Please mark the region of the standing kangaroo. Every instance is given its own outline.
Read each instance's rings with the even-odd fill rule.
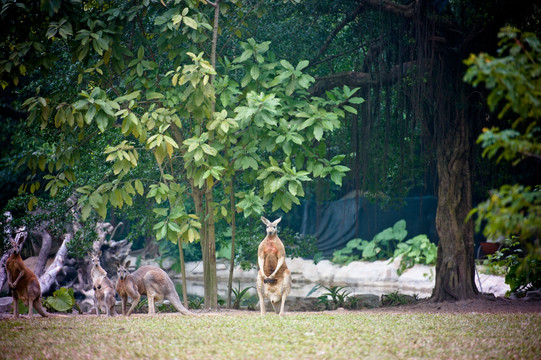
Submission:
[[[140,297],[138,290],[138,288],[132,275],[129,273],[128,268],[130,264],[130,261],[128,261],[124,264],[119,264],[117,269],[117,273],[118,277],[116,285],[116,290],[120,297],[122,302],[122,314],[129,316],[132,312],[135,306],[136,302],[138,302]],[[126,305],[128,300],[128,296],[132,298],[133,303],[129,311],[126,315]]]
[[[260,305],[261,315],[266,315],[265,298],[269,298],[275,312],[278,313],[278,304],[280,304],[279,315],[283,317],[284,311],[285,301],[291,289],[291,274],[285,262],[286,255],[284,246],[277,234],[277,225],[281,220],[281,218],[271,222],[264,217],[260,218],[266,226],[266,237],[263,239],[258,248],[258,261],[259,269],[257,279],[257,289]]]
[[[100,262],[101,250],[97,253],[89,253],[92,263],[91,276],[93,284],[94,296],[94,303],[98,317],[100,314],[100,309],[105,309],[107,316],[111,316],[116,315],[115,304],[115,290],[113,284],[107,275],[107,272],[101,267]]]
[[[28,314],[29,318],[33,318],[33,306],[42,317],[47,317],[48,313],[43,308],[41,302],[41,288],[38,279],[31,269],[25,266],[20,253],[24,239],[21,241],[18,239],[26,238],[26,233],[19,233],[15,239],[10,241],[13,248],[12,253],[6,262],[6,268],[8,279],[8,284],[13,296],[13,318],[19,318],[18,305],[18,299],[21,299],[29,309]]]
[[[94,298],[98,317],[100,314],[100,310],[104,311],[107,316],[111,316],[116,315],[115,306],[115,291],[111,282],[107,277],[99,277],[93,282]]]
[[[129,316],[137,305],[140,299],[140,295],[146,295],[148,299],[149,315],[155,315],[155,302],[167,299],[182,315],[191,315],[192,313],[183,306],[176,291],[173,283],[165,271],[158,267],[146,265],[141,267],[131,274],[126,271],[123,281],[124,285],[133,283],[133,289],[137,289],[137,294],[133,293],[129,294],[126,287],[127,295],[121,295],[124,313],[125,304],[128,295],[132,297],[133,302],[127,314]],[[117,282],[117,289],[120,283]],[[123,267],[126,269],[126,265]]]

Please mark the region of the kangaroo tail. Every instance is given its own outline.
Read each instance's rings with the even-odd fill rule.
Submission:
[[[177,311],[184,315],[192,315],[194,314],[184,307],[176,291],[172,282],[171,280],[169,288],[171,289],[167,295],[165,297],[175,308]]]
[[[34,307],[37,311],[42,317],[46,317],[50,316],[50,314],[46,312],[41,303],[41,302],[40,298],[37,298],[34,302]]]

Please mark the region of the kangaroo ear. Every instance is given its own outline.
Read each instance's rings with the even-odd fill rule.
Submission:
[[[277,219],[272,223],[275,227],[281,220],[281,217]]]
[[[126,269],[128,268],[131,262],[131,260],[129,260],[124,264],[126,265],[124,265]]]
[[[270,221],[264,217],[262,215],[261,219],[264,224],[269,225],[270,223]]]
[[[98,257],[101,257],[102,253],[101,249],[100,251],[97,251],[99,252],[95,255]]]

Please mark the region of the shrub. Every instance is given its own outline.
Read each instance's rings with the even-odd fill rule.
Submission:
[[[391,261],[400,256],[402,257],[398,271],[399,275],[409,268],[416,264],[424,264],[428,265],[435,264],[437,253],[437,246],[431,242],[426,235],[418,235],[404,242],[407,235],[406,224],[405,220],[400,220],[394,224],[393,228],[388,228],[375,235],[371,242],[361,239],[354,239],[349,241],[343,249],[338,250],[333,253],[333,262],[339,264],[347,264],[353,261],[363,259],[361,260],[372,261],[391,258]]]

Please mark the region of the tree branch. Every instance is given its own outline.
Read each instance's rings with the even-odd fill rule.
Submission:
[[[327,49],[332,41],[341,30],[349,23],[354,20],[361,11],[365,4],[361,2],[351,13],[349,13],[327,38],[320,49],[317,55],[314,59],[315,60],[319,59]]]
[[[395,14],[407,18],[413,18],[415,14],[415,5],[417,1],[413,1],[406,5],[397,3],[393,1],[389,0],[359,0],[363,4],[374,8],[381,9],[389,13]]]
[[[350,87],[362,87],[373,86],[380,82],[383,84],[389,84],[398,80],[400,74],[405,75],[412,66],[419,62],[406,62],[395,66],[387,73],[380,75],[382,79],[377,79],[370,73],[350,71],[351,72],[342,72],[323,77],[318,78],[309,91],[314,96],[318,96],[322,94],[326,91],[336,87],[346,85]]]

